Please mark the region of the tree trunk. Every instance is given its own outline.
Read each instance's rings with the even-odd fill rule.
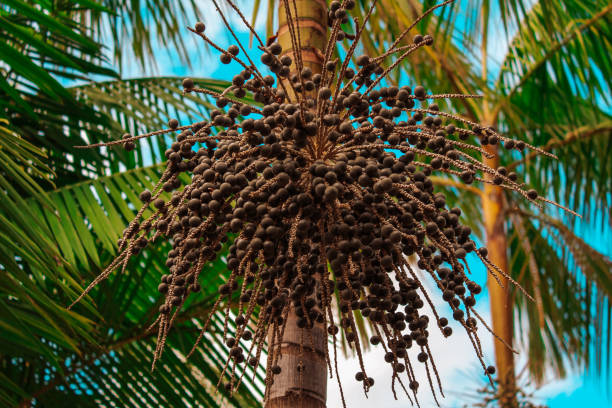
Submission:
[[[288,317],[281,346],[282,356],[279,362],[281,373],[275,376],[265,404],[265,408],[325,408],[327,391],[327,368],[325,358],[325,344],[327,337],[325,326],[316,324],[312,329],[301,329],[296,326],[297,316],[291,311]],[[283,55],[290,55],[294,61],[291,68],[294,72],[296,68],[296,53],[299,52],[305,67],[310,67],[315,74],[322,71],[322,60],[327,34],[327,8],[325,0],[296,0],[293,8],[294,0],[287,0],[294,24],[294,29],[299,32],[300,45],[298,50],[293,48],[284,0],[280,0],[278,12],[279,19],[278,40],[283,49]],[[296,7],[298,19],[295,19]],[[293,99],[295,95],[288,95]]]
[[[299,44],[300,50],[293,49],[291,36],[287,19],[287,13],[285,7],[285,0],[279,0],[278,18],[279,22],[278,34],[278,41],[283,50],[282,55],[290,55],[294,61],[290,68],[293,72],[296,68],[296,52],[299,52],[302,60],[305,67],[311,67],[313,74],[320,73],[322,70],[324,49],[327,41],[327,6],[325,0],[286,0],[294,23],[293,28],[296,32],[295,42]],[[297,8],[297,22],[295,18]]]
[[[482,198],[483,212],[487,246],[489,259],[506,273],[510,273],[507,254],[507,238],[504,226],[504,197],[502,188],[486,183],[484,189],[484,194]],[[493,277],[488,279],[492,325],[493,331],[509,345],[512,345],[513,333],[513,311],[508,280],[502,276],[498,276],[504,287],[501,287]],[[500,407],[507,408],[513,408],[517,406],[516,393],[516,384],[514,368],[514,356],[512,351],[498,339],[494,338],[495,357],[499,383],[498,395],[500,396]],[[499,165],[499,156],[497,150],[497,145],[488,145],[485,150],[495,156],[490,159],[484,159],[485,164],[496,169]]]
[[[311,329],[301,329],[296,326],[297,317],[292,311],[288,317],[287,323],[281,345],[282,355],[278,363],[281,368],[281,373],[275,376],[266,403],[266,408],[326,408],[327,377],[327,368],[325,358],[325,344],[327,337],[324,325],[316,325]]]

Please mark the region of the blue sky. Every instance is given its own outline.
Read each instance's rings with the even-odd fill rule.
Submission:
[[[484,379],[470,344],[459,329],[451,340],[433,339],[434,355],[448,396],[440,403],[445,407],[459,407],[469,402],[460,394],[466,390],[471,390],[483,384]],[[201,41],[195,42],[192,35],[184,28],[184,38],[198,49],[191,70],[163,47],[157,47],[157,68],[144,71],[135,64],[127,64],[123,71],[123,77],[137,77],[149,75],[170,75],[229,79],[240,70],[235,64],[221,65],[216,53],[208,52]],[[564,380],[550,380],[540,389],[535,391],[536,402],[544,403],[553,408],[575,407],[578,403],[593,408],[609,406],[612,400],[606,397],[605,384],[601,384],[596,378],[586,376],[579,372],[573,372]],[[356,359],[341,357],[340,368],[345,395],[349,406],[358,407],[373,403],[385,408],[406,407],[411,405],[405,398],[394,402],[390,387],[390,377],[387,364],[382,361],[382,354],[374,352],[368,352],[365,357],[369,373],[375,377],[377,384],[373,389],[368,400],[364,397],[360,387],[352,378],[357,370]],[[229,44],[230,39],[209,0],[200,0],[199,3],[207,25],[207,35],[222,45]],[[508,43],[500,26],[491,27],[491,67],[498,65],[505,52]],[[328,406],[332,408],[341,406],[338,389],[334,379],[328,385]],[[235,15],[232,22],[241,40],[248,45],[249,34]],[[490,336],[483,334],[481,339],[489,363],[493,363],[493,348]],[[486,319],[489,315],[488,304],[489,300],[485,291],[479,300],[478,310]],[[593,243],[599,242],[599,249],[609,253],[609,245],[604,244],[598,232],[594,232],[588,240]],[[421,394],[421,407],[435,406],[426,389]],[[482,267],[475,270],[476,280],[484,287],[486,283],[486,275]],[[241,1],[242,9],[247,16],[251,15],[251,1]],[[261,17],[256,29],[264,36],[263,18]],[[525,361],[525,352],[519,356],[517,365],[520,369]],[[260,10],[259,16],[266,16],[266,10]],[[184,25],[193,25],[196,21],[186,21]],[[610,236],[608,230],[605,235]]]

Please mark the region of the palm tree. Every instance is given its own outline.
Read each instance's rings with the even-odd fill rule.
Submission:
[[[104,69],[98,29],[90,36],[83,24],[99,28],[110,22],[116,45],[127,27],[133,27],[133,54],[143,63],[152,48],[146,16],[155,14],[171,42],[186,56],[177,28],[182,16],[196,20],[181,3],[159,4],[146,13],[119,5],[128,22],[109,17],[111,2],[85,9],[72,5],[43,9],[27,1],[9,0],[0,10],[4,28],[0,40],[2,111],[2,156],[0,214],[4,226],[0,235],[2,314],[0,401],[9,406],[33,401],[52,407],[70,398],[75,406],[99,405],[101,401],[123,405],[181,405],[186,395],[209,407],[220,402],[208,393],[214,386],[223,356],[219,338],[210,337],[211,345],[186,366],[181,362],[198,331],[188,318],[204,314],[213,305],[206,291],[186,308],[181,330],[175,330],[161,368],[153,375],[146,369],[153,340],[146,331],[156,301],[150,298],[165,267],[158,251],[148,250],[142,263],[133,263],[130,276],[118,275],[98,289],[84,306],[68,313],[64,307],[114,254],[123,225],[133,217],[138,191],[155,183],[160,167],[143,167],[145,156],[136,152],[74,150],[71,146],[94,140],[103,141],[118,137],[125,129],[156,130],[168,115],[206,116],[207,101],[191,99],[178,91],[178,78],[105,81],[67,89],[48,72],[70,79],[87,79],[97,76],[118,77],[112,70]],[[469,10],[452,7],[418,25],[418,31],[437,31],[439,41],[422,60],[403,65],[401,75],[435,89],[485,92],[483,104],[467,102],[455,108],[482,122],[492,124],[514,137],[556,152],[559,162],[529,156],[522,158],[505,151],[496,152],[500,163],[525,173],[544,195],[565,203],[595,223],[610,213],[610,133],[612,122],[603,108],[610,88],[609,7],[605,1],[540,2],[530,7],[519,0],[499,2],[503,20],[515,26],[510,49],[498,71],[488,68],[487,29],[497,17],[489,1],[471,2]],[[523,334],[531,376],[541,381],[546,367],[563,376],[568,363],[603,372],[610,293],[610,261],[573,231],[576,222],[551,212],[527,207],[517,198],[495,190],[465,189],[451,179],[439,179],[440,188],[448,188],[470,210],[464,218],[477,231],[485,231],[491,259],[508,271],[536,300],[530,303],[507,286],[490,286],[494,328],[504,341],[512,345],[514,333]],[[368,26],[366,49],[379,52],[423,10],[420,1],[381,0],[371,21],[386,22]],[[513,355],[496,341],[497,364],[501,374],[502,395],[513,393]],[[249,386],[229,403],[238,406],[256,405],[257,387]],[[456,30],[459,13],[480,18],[474,29]],[[161,160],[166,140],[159,138],[149,145],[155,163]],[[221,279],[226,270],[221,264],[209,266],[211,279]],[[475,67],[468,53],[477,48],[482,50],[481,67]],[[198,84],[221,90],[219,82],[200,80]],[[297,3],[316,9],[320,2],[312,0]],[[125,55],[117,45],[113,52],[118,61]],[[364,14],[370,2],[358,1]],[[459,31],[460,43],[447,34]],[[138,393],[124,385],[138,383]],[[137,282],[151,291],[137,290]],[[503,211],[504,217],[496,217],[494,211]],[[279,7],[271,0],[270,11]]]

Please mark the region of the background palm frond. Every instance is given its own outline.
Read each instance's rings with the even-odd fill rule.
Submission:
[[[149,372],[154,346],[154,333],[146,332],[160,304],[155,293],[161,277],[166,271],[165,254],[171,247],[165,242],[145,250],[139,261],[130,263],[124,274],[118,273],[94,290],[85,302],[68,311],[64,309],[82,290],[81,284],[92,280],[116,254],[116,243],[126,223],[133,218],[140,205],[137,193],[154,185],[160,177],[160,165],[132,170],[64,187],[47,194],[54,207],[50,209],[31,200],[30,205],[34,214],[33,224],[46,226],[52,233],[61,258],[55,268],[58,276],[38,270],[38,265],[21,261],[16,270],[29,270],[30,279],[23,276],[12,277],[24,281],[33,280],[37,298],[48,299],[54,311],[62,312],[81,324],[75,327],[71,321],[52,319],[27,302],[28,296],[13,288],[9,294],[12,299],[4,308],[3,325],[13,328],[11,335],[0,338],[0,348],[8,352],[4,363],[13,379],[19,378],[18,389],[8,383],[4,392],[16,400],[24,394],[46,405],[69,397],[76,402],[89,398],[89,404],[95,406],[95,397],[107,399],[112,396],[133,406],[150,406],[152,400],[158,399],[172,406],[184,398],[194,398],[205,406],[214,406],[221,401],[212,393],[225,360],[222,335],[218,333],[207,337],[207,345],[185,366],[185,356],[199,334],[198,321],[206,317],[215,300],[216,289],[229,274],[222,259],[207,265],[201,276],[208,282],[201,293],[187,302],[168,341],[169,348],[156,372]],[[257,388],[251,385],[227,404],[234,406],[257,406]],[[138,377],[143,384],[138,397],[126,385]],[[7,290],[10,286],[10,274],[5,274],[2,286]],[[213,324],[221,328],[222,316],[216,316]],[[252,374],[244,379],[249,385],[253,383]],[[58,291],[58,283],[65,287]]]
[[[510,243],[512,256],[511,269],[515,278],[536,300],[531,302],[516,293],[518,326],[532,328],[518,336],[528,351],[528,368],[535,380],[540,382],[544,379],[546,368],[551,368],[558,377],[567,374],[567,362],[574,368],[586,367],[605,374],[610,363],[607,354],[610,342],[609,321],[610,298],[612,294],[612,260],[592,247],[577,235],[562,222],[546,215],[516,210],[511,215]]]

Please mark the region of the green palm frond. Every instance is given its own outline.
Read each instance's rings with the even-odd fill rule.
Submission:
[[[191,119],[204,116],[203,111],[210,107],[205,96],[183,95],[180,87],[181,79],[172,77],[135,79],[122,81],[117,80],[66,88],[65,83],[86,80],[93,76],[105,78],[118,76],[113,70],[106,68],[109,64],[104,54],[102,45],[90,38],[90,21],[85,16],[91,14],[109,16],[105,8],[89,2],[82,4],[72,2],[32,4],[25,0],[9,0],[0,9],[0,22],[4,28],[0,32],[0,117],[8,120],[8,126],[26,141],[40,148],[47,156],[48,165],[56,174],[57,185],[70,184],[107,170],[116,171],[144,164],[144,158],[136,152],[126,152],[115,149],[74,149],[75,145],[109,141],[120,137],[125,131],[144,132],[160,128],[170,115]],[[167,146],[162,138],[153,138],[149,147],[157,162]],[[165,16],[171,11],[184,10],[182,3],[170,2],[158,11]],[[212,80],[201,80],[197,85],[214,90],[222,89],[221,82]],[[143,12],[136,3],[129,3],[131,18],[136,19],[136,12]],[[148,11],[156,6],[152,3],[147,3]],[[165,38],[171,38],[175,33],[169,32]],[[122,7],[128,7],[127,3],[120,2]],[[141,26],[144,33],[150,32]]]
[[[184,346],[191,344],[197,336],[197,327],[182,326],[169,336],[168,343],[174,352],[164,355],[154,373],[149,368],[151,363],[150,356],[155,344],[151,338],[133,339],[120,345],[103,354],[93,353],[82,359],[73,360],[69,363],[72,370],[68,376],[60,378],[53,378],[48,385],[35,394],[37,403],[47,406],[64,406],[69,402],[72,406],[87,407],[112,406],[148,407],[159,406],[175,407],[191,405],[205,407],[259,407],[257,397],[252,394],[246,386],[242,386],[240,392],[231,397],[226,396],[222,389],[215,391],[216,379],[223,367],[219,363],[219,356],[196,352],[186,364],[183,356],[190,350]]]
[[[2,318],[2,335],[0,339],[0,346],[5,353],[32,356],[45,355],[51,365],[58,363],[53,353],[41,339],[45,339],[74,351],[78,348],[70,336],[80,331],[84,338],[91,339],[86,330],[90,328],[88,319],[66,310],[57,304],[53,293],[45,290],[43,285],[55,284],[58,289],[64,290],[74,283],[74,275],[61,267],[61,257],[53,240],[51,229],[37,218],[37,210],[31,206],[32,200],[47,211],[52,211],[53,203],[34,178],[50,179],[52,172],[44,163],[45,156],[43,152],[18,136],[0,123],[0,156],[2,163],[0,170],[0,256],[2,271],[0,275],[0,314]],[[29,200],[24,198],[24,194],[33,197]]]
[[[93,106],[101,113],[110,118],[108,127],[104,128],[104,135],[100,136],[97,129],[93,130],[93,134],[82,137],[78,144],[85,144],[119,139],[123,133],[142,134],[166,127],[169,118],[176,118],[180,121],[193,122],[208,118],[208,112],[215,108],[206,95],[190,93],[183,94],[181,82],[183,78],[175,77],[149,77],[143,78],[97,82],[81,86],[70,88],[80,102],[89,106]],[[120,163],[129,169],[144,165],[145,161],[158,162],[165,160],[164,153],[169,146],[169,140],[160,136],[147,138],[142,146],[145,150],[138,149],[134,152],[126,152],[120,148],[111,149],[107,154],[110,166],[108,168],[111,172],[119,171]],[[222,92],[228,82],[205,78],[194,78],[194,82],[198,87],[212,91]],[[76,149],[75,154],[92,154],[93,148],[86,151]]]
[[[507,134],[521,135],[523,140],[551,151],[558,156],[559,160],[533,155],[521,158],[508,154],[504,156],[505,164],[526,173],[527,181],[545,196],[567,205],[582,214],[586,221],[599,223],[599,219],[609,218],[612,168],[607,157],[612,147],[610,143],[612,133],[610,112],[604,108],[609,101],[611,85],[612,59],[607,51],[612,40],[612,33],[608,23],[612,10],[607,1],[539,2],[530,9],[512,40],[496,84],[499,94],[491,114]],[[574,220],[567,220],[575,226]]]
[[[584,122],[584,126],[577,127],[573,124],[548,125],[534,132],[546,136],[549,142],[543,145],[557,155],[558,160],[542,156],[530,156],[511,163],[510,167],[515,167],[527,173],[528,182],[549,198],[566,205],[582,215],[584,221],[579,223],[577,217],[568,217],[566,223],[576,228],[587,223],[604,226],[609,225],[612,208],[610,200],[612,189],[612,164],[608,158],[612,149],[612,122],[609,116],[599,112],[601,119]],[[593,109],[589,115],[594,116],[599,113]]]
[[[169,139],[148,140],[141,147],[146,151],[123,161],[112,158],[126,153],[120,148],[107,149],[104,156],[113,159],[99,170],[93,165],[85,175],[74,172],[75,166],[64,168],[59,164],[71,150],[85,163],[92,151],[73,149],[70,139],[61,141],[57,146],[35,147],[3,126],[0,155],[7,156],[0,170],[3,198],[0,202],[0,221],[3,227],[0,237],[0,263],[5,270],[0,279],[0,314],[3,320],[0,335],[0,362],[9,379],[0,386],[0,397],[10,402],[9,406],[34,397],[51,405],[55,398],[72,398],[87,406],[83,399],[88,392],[103,393],[105,398],[127,392],[113,389],[128,380],[115,372],[136,363],[140,378],[145,371],[151,392],[171,387],[165,378],[148,370],[152,336],[143,334],[158,305],[154,295],[161,276],[166,270],[164,254],[169,248],[154,248],[145,253],[146,263],[130,265],[127,275],[119,275],[92,293],[90,298],[71,311],[65,309],[111,259],[116,250],[116,241],[141,204],[137,194],[146,188],[151,189],[159,178],[159,166],[142,167],[107,177],[90,178],[123,167],[134,167],[146,161],[160,162]],[[105,141],[117,138],[127,129],[136,133],[160,128],[170,114],[183,120],[197,120],[207,117],[211,106],[206,99],[183,94],[179,89],[181,78],[167,77],[93,83],[68,90],[80,103],[89,105],[111,125],[103,132],[100,124],[88,124],[90,132],[79,132],[80,144],[98,140],[93,135],[104,133]],[[207,366],[197,365],[201,372],[197,392],[189,391],[208,407],[221,404],[216,397],[205,397],[201,394],[212,390],[223,367],[222,337],[207,338]],[[177,337],[178,344],[169,343],[172,350],[190,347],[198,333],[194,318],[203,319],[211,305],[210,293],[205,293],[185,306],[185,318],[180,321],[177,331],[185,330],[191,337]],[[227,402],[233,406],[256,406],[258,388],[251,379],[246,381],[249,385],[240,398]],[[208,273],[203,273],[213,288],[218,286],[227,272],[224,263],[208,266]],[[197,85],[215,91],[224,86],[221,82],[196,78]],[[50,187],[53,180],[60,188],[46,194],[37,182],[42,180]],[[183,369],[181,382],[197,386]],[[110,377],[102,383],[91,380],[101,378],[103,373]],[[82,386],[84,376],[89,378],[89,388]],[[71,370],[76,364],[83,364],[79,372]],[[107,365],[92,364],[106,358]],[[180,396],[168,394],[171,402]],[[107,360],[112,351],[117,357]],[[116,364],[110,371],[107,364]]]
[[[164,127],[169,117],[176,117],[180,120],[200,120],[207,117],[207,112],[213,107],[205,96],[183,94],[180,86],[182,79],[177,77],[152,77],[94,83],[67,89],[80,106],[89,106],[93,116],[82,117],[78,111],[70,111],[63,103],[54,103],[34,97],[25,98],[39,110],[40,121],[21,120],[18,116],[11,118],[9,122],[13,129],[18,129],[23,139],[39,147],[47,156],[47,164],[56,172],[55,183],[60,186],[88,179],[91,175],[104,174],[164,160],[164,152],[170,142],[162,137],[151,137],[142,144],[145,149],[128,152],[119,148],[79,149],[74,146],[120,139],[124,132],[144,133]],[[194,81],[202,88],[218,91],[225,82],[201,78]]]
[[[112,254],[118,236],[139,204],[137,193],[131,192],[129,185],[146,182],[140,189],[150,188],[153,179],[158,176],[150,169],[143,169],[137,180],[130,172],[109,182],[111,187],[95,182],[79,184],[84,176],[61,172],[53,180],[59,185],[71,185],[72,195],[61,189],[56,194],[45,195],[37,180],[51,180],[56,162],[44,154],[45,150],[65,160],[69,148],[37,149],[7,128],[1,127],[2,134],[0,178],[2,197],[0,201],[0,217],[3,227],[0,236],[1,262],[4,269],[2,299],[10,306],[17,298],[30,316],[7,314],[7,322],[14,321],[9,327],[32,326],[23,337],[7,337],[5,347],[17,347],[21,344],[31,345],[31,351],[35,354],[40,339],[51,336],[44,330],[57,324],[54,342],[70,338],[74,333],[72,329],[81,330],[80,336],[84,336],[90,322],[76,314],[65,310],[65,306],[82,290],[82,271],[93,273],[103,266],[100,248]],[[102,92],[94,85],[79,88],[80,98],[88,100],[98,111],[107,113],[117,125],[123,118],[129,117],[133,126],[145,131],[158,125],[149,113],[148,104],[164,107],[174,106],[176,112],[193,113],[178,90],[173,94],[169,92],[164,95],[164,106],[155,95],[163,85],[155,85],[153,80],[134,80],[130,83],[142,84],[148,90],[130,99],[131,104],[121,104],[119,95],[109,101],[96,96],[124,92],[131,87],[110,82],[101,86]],[[179,79],[167,78],[165,85],[175,87]],[[83,149],[81,159],[86,163],[89,152]],[[126,201],[126,193],[134,201],[129,207]],[[80,218],[64,221],[71,214]],[[140,97],[145,102],[137,104]]]
[[[146,188],[151,189],[159,179],[161,166],[157,165],[133,170],[61,188],[47,195],[54,208],[48,208],[33,201],[29,203],[36,216],[32,223],[46,226],[50,230],[65,264],[57,267],[71,272],[72,282],[65,282],[64,290],[57,290],[57,282],[45,280],[35,282],[42,293],[53,294],[54,306],[76,316],[86,324],[80,331],[57,322],[52,325],[36,322],[36,310],[27,309],[27,297],[18,290],[11,289],[12,302],[6,305],[3,317],[4,335],[0,339],[0,346],[10,359],[19,358],[24,364],[12,364],[9,378],[20,378],[19,392],[46,405],[68,398],[86,406],[95,406],[96,395],[99,401],[115,398],[130,406],[150,406],[152,400],[159,399],[172,406],[190,395],[205,407],[221,405],[213,391],[225,361],[222,333],[222,316],[215,316],[212,323],[220,328],[220,332],[206,338],[206,343],[187,365],[183,365],[184,359],[199,333],[199,320],[205,319],[215,300],[216,289],[226,278],[228,272],[223,261],[219,260],[206,266],[202,274],[203,292],[185,304],[172,335],[168,340],[169,349],[155,373],[149,372],[154,344],[154,333],[146,332],[160,303],[154,295],[162,274],[166,272],[165,253],[170,249],[167,244],[159,244],[145,251],[141,261],[131,263],[124,274],[116,272],[110,280],[94,290],[88,300],[71,311],[62,309],[80,293],[81,287],[98,274],[116,253],[116,242],[127,222],[141,205],[137,194]],[[251,373],[243,380],[249,385],[235,399],[225,402],[232,406],[257,406],[258,390],[253,381],[253,375],[260,380],[260,373]],[[129,378],[139,378],[143,383],[140,397],[124,385],[134,381]],[[23,262],[22,266],[36,276],[38,266]],[[9,388],[2,391],[18,399],[15,391]],[[47,380],[34,374],[49,371]],[[35,358],[42,353],[48,356],[44,359]],[[28,277],[17,277],[24,282]],[[3,288],[9,290],[8,283]]]
[[[607,371],[606,355],[610,340],[610,322],[607,316],[610,306],[609,300],[612,296],[612,260],[593,248],[560,221],[545,215],[516,210],[511,212],[511,269],[517,282],[533,295],[535,301],[530,301],[519,295],[515,296],[519,324],[516,331],[518,338],[525,342],[525,349],[529,351],[528,368],[537,381],[542,381],[548,367],[558,376],[566,375],[568,362],[573,368],[588,367],[600,375]],[[527,332],[518,328],[528,326]]]
[[[584,223],[570,217],[552,218],[550,208],[535,213],[520,211],[512,216],[509,232],[511,239],[511,274],[536,298],[534,303],[519,296],[515,297],[518,320],[516,332],[528,353],[528,370],[536,380],[541,381],[547,368],[562,378],[570,368],[592,370],[597,375],[608,373],[611,365],[606,353],[610,343],[610,323],[609,318],[612,265],[609,258],[591,247],[579,234],[585,237],[599,225],[604,229],[609,222],[612,168],[608,158],[612,147],[611,117],[605,107],[608,102],[611,84],[612,60],[607,52],[612,36],[609,25],[610,5],[605,1],[537,2],[525,15],[512,41],[495,86],[496,97],[491,114],[503,131],[558,155],[558,160],[536,155],[521,156],[502,150],[502,163],[526,175],[526,180],[544,196],[566,205],[582,214]],[[508,197],[511,208],[522,203]]]
[[[37,184],[36,179],[42,179],[50,181],[53,176],[53,172],[45,163],[46,157],[45,153],[38,148],[17,135],[14,131],[8,128],[8,120],[0,118],[0,160],[3,162],[1,178],[8,181],[20,191],[24,191],[28,195],[34,197],[48,205],[50,203],[44,195],[44,190]],[[9,198],[14,200],[21,197],[13,196]]]
[[[133,62],[137,62],[145,73],[158,68],[156,58],[160,55],[155,50],[162,48],[167,49],[168,58],[178,58],[182,63],[190,64],[195,52],[184,39],[186,31],[185,27],[192,25],[206,16],[201,11],[202,5],[197,1],[193,0],[181,1],[134,1],[98,0],[105,9],[112,10],[112,13],[92,10],[89,14],[74,16],[80,21],[90,20],[94,39],[104,38],[109,45],[114,60],[119,64],[120,68]],[[104,37],[109,31],[111,39]]]
[[[30,2],[21,0],[6,0],[0,8],[0,22],[3,28],[0,32],[0,59],[3,63],[0,79],[0,90],[3,94],[2,111],[8,110],[11,114],[34,120],[41,119],[35,102],[25,100],[29,97],[42,98],[55,103],[62,103],[72,108],[87,112],[84,107],[78,106],[69,91],[61,84],[59,79],[81,78],[91,74],[109,76],[117,75],[111,70],[104,67],[105,60],[102,51],[102,46],[86,36],[86,27],[73,21],[70,16],[76,6],[68,2],[61,3],[57,7],[49,3],[39,3],[35,5]]]
[[[207,118],[211,106],[206,97],[181,94],[181,78],[168,77],[105,81],[66,88],[64,84],[96,77],[114,77],[98,41],[102,25],[110,24],[117,41],[127,28],[135,36],[134,55],[143,62],[151,55],[153,40],[166,44],[179,39],[178,20],[166,18],[193,6],[182,3],[146,4],[146,14],[138,3],[78,2],[51,3],[8,0],[0,8],[0,160],[0,225],[0,351],[0,405],[10,406],[34,404],[44,406],[150,406],[155,405],[178,406],[190,400],[201,406],[259,406],[261,372],[247,372],[240,394],[228,399],[222,386],[219,393],[213,392],[227,357],[220,332],[206,337],[205,343],[186,364],[183,360],[199,333],[200,319],[205,319],[212,305],[214,290],[226,278],[226,266],[220,261],[208,265],[202,275],[204,290],[186,304],[167,343],[172,352],[165,355],[153,374],[149,370],[156,334],[146,331],[159,305],[154,295],[161,276],[166,270],[164,253],[168,250],[163,243],[144,252],[142,262],[130,264],[125,274],[118,273],[72,310],[65,309],[116,253],[116,240],[141,203],[137,194],[159,180],[159,167],[143,165],[161,162],[170,139],[147,138],[136,152],[125,152],[122,148],[77,149],[73,146],[119,139],[124,132],[143,133],[163,127],[169,116],[192,121]],[[163,38],[154,39],[146,21],[157,16],[165,20],[158,28],[165,30]],[[223,82],[196,78],[199,87],[217,91],[226,88]],[[220,327],[220,316],[212,316],[213,326]],[[109,9],[125,11],[119,19]]]
[[[44,2],[28,0],[8,0],[3,2],[1,18],[3,29],[15,39],[24,40],[34,49],[44,50],[44,54],[36,52],[32,54],[51,63],[61,61],[63,66],[77,70],[76,72],[56,70],[61,76],[74,79],[85,79],[83,67],[88,65],[88,69],[97,69],[106,74],[111,73],[108,69],[104,70],[99,62],[111,63],[105,59],[94,61],[83,58],[77,52],[83,49],[69,49],[73,45],[87,46],[85,56],[92,51],[100,52],[102,43],[106,44],[107,51],[103,54],[109,56],[121,67],[132,62],[138,63],[144,70],[149,71],[151,67],[156,68],[158,54],[155,49],[166,48],[168,56],[189,63],[194,54],[183,39],[185,27],[203,17],[198,2],[193,0],[183,2],[169,1],[128,1],[104,0],[57,2]],[[50,43],[47,33],[22,28],[24,23],[32,28],[47,28],[52,35],[58,34],[62,36],[57,43]],[[57,45],[64,46],[68,52],[62,53]]]
[[[608,99],[612,81],[606,74],[612,69],[612,58],[607,51],[612,37],[609,20],[612,7],[606,0],[587,1],[576,0],[563,2],[540,2],[533,6],[521,23],[519,30],[513,38],[499,74],[497,88],[503,91],[507,96],[498,103],[498,110],[515,94],[532,84],[539,84],[540,88],[548,83],[548,88],[554,88],[566,95],[587,95],[591,101],[598,97]]]
[[[114,172],[165,160],[164,152],[169,146],[169,140],[159,136],[150,138],[143,142],[140,149],[130,152],[120,148],[79,149],[74,146],[117,140],[126,132],[141,134],[165,127],[168,119],[174,117],[183,120],[197,121],[207,118],[208,112],[213,106],[206,95],[183,94],[180,88],[182,78],[174,77],[150,77],[125,80],[118,80],[88,84],[68,89],[82,106],[91,106],[100,120],[81,121],[75,122],[75,118],[60,116],[52,116],[57,120],[47,124],[43,138],[39,134],[39,130],[34,128],[27,134],[39,145],[49,152],[49,161],[56,172],[59,186],[63,183],[69,184],[89,178],[90,174],[104,174],[109,171]],[[223,81],[200,78],[194,80],[200,87],[217,92],[224,85]],[[30,130],[21,126],[22,131]]]
[[[67,147],[79,131],[82,123],[91,123],[103,126],[108,125],[108,120],[90,107],[80,104],[69,90],[63,86],[62,81],[94,75],[115,76],[113,71],[105,68],[101,45],[90,39],[86,34],[86,28],[74,22],[69,16],[77,5],[64,2],[56,7],[50,3],[33,4],[22,0],[8,0],[0,9],[0,20],[3,28],[0,32],[0,117],[8,120],[7,127],[18,133],[21,138],[39,148],[46,154],[49,167],[56,171],[62,168],[53,163],[58,148]]]
[[[505,163],[513,167],[522,164],[521,170],[528,175],[527,181],[545,195],[575,209],[589,220],[593,214],[605,215],[609,212],[610,166],[606,158],[610,148],[610,112],[606,110],[611,86],[612,59],[607,51],[612,40],[612,34],[608,22],[612,9],[607,1],[538,2],[527,14],[519,30],[512,40],[496,84],[499,94],[491,114],[506,133],[519,136],[527,142],[550,150],[559,156],[559,160],[531,155],[522,159],[510,154],[505,155]]]
[[[0,117],[8,120],[7,127],[18,133],[22,139],[36,146],[46,154],[49,167],[59,174],[62,166],[56,166],[54,162],[57,149],[67,147],[77,138],[83,124],[108,125],[108,120],[92,107],[80,104],[73,94],[61,83],[74,78],[84,78],[90,75],[116,76],[115,72],[105,67],[102,45],[87,37],[86,28],[71,19],[71,14],[79,5],[67,2],[56,5],[45,2],[36,4],[21,0],[7,0],[0,8],[0,22],[2,26],[0,33]],[[88,162],[96,163],[90,156]]]

